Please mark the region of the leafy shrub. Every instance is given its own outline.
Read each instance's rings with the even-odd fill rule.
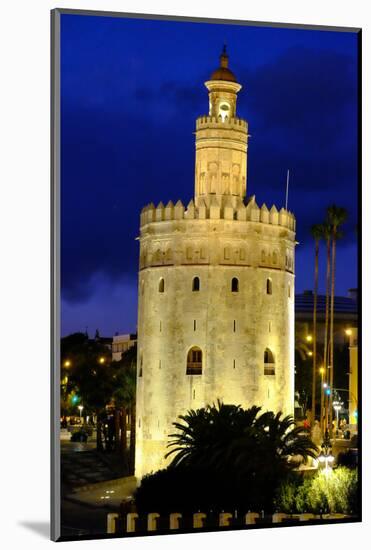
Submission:
[[[316,514],[325,513],[333,513],[358,514],[358,483],[357,470],[339,467],[327,474],[323,471],[319,472],[312,477],[307,477],[301,480],[298,475],[296,479],[291,479],[281,484],[277,492],[275,503],[276,509],[288,513],[302,513],[311,512]]]

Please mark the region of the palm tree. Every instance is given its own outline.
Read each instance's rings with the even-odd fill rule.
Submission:
[[[239,405],[224,404],[219,401],[215,404],[201,409],[188,411],[186,415],[179,417],[184,423],[177,422],[173,423],[179,432],[170,435],[171,440],[167,447],[172,447],[165,458],[174,455],[170,467],[184,466],[211,470],[219,473],[237,471],[241,477],[246,480],[252,476],[271,477],[291,468],[289,458],[299,454],[306,461],[309,456],[316,457],[317,449],[308,436],[308,431],[301,427],[296,427],[291,415],[282,418],[282,413],[265,412],[259,415],[261,408],[254,406],[245,410]]]
[[[166,458],[174,454],[175,456],[172,461],[172,466],[184,465],[203,466],[206,457],[213,464],[218,464],[221,456],[231,438],[236,437],[248,426],[252,426],[260,407],[252,407],[247,415],[240,405],[234,405],[224,404],[218,399],[217,404],[196,410],[189,410],[186,415],[178,416],[184,423],[176,422],[172,423],[178,432],[168,436],[173,440],[167,444],[169,448],[174,447],[166,454]]]
[[[313,344],[312,389],[312,426],[315,420],[316,400],[316,391],[317,357],[317,308],[318,286],[318,274],[319,252],[319,246],[321,238],[324,236],[324,229],[323,224],[317,224],[312,226],[311,230],[311,234],[315,241],[315,256],[314,291],[313,318]],[[322,411],[321,409],[320,418],[322,417]]]
[[[327,257],[326,268],[326,290],[325,313],[325,323],[324,346],[323,356],[324,358],[324,366],[325,370],[324,377],[324,382],[328,383],[328,337],[329,315],[329,303],[330,287],[331,265],[331,227],[326,221],[323,225],[323,237],[326,242]],[[325,421],[323,426],[322,419],[321,417],[321,426],[323,431],[327,428],[328,418],[328,400],[325,396]]]
[[[330,433],[332,436],[332,430],[333,408],[332,410],[333,394],[334,368],[334,308],[335,286],[336,249],[336,241],[340,236],[339,231],[339,227],[344,223],[347,218],[347,212],[345,208],[339,207],[334,204],[327,208],[327,220],[331,227],[332,243],[332,263],[331,270],[332,274],[331,283],[331,295],[330,318],[330,356],[329,364],[331,368],[330,371],[330,386],[331,390],[330,397]]]

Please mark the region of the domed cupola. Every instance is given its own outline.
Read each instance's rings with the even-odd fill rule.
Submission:
[[[237,82],[237,79],[233,72],[228,68],[229,58],[226,49],[226,45],[224,45],[222,52],[220,56],[220,66],[211,74],[210,80],[219,80],[231,82]]]

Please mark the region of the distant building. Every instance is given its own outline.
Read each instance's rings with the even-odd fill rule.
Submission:
[[[117,334],[113,337],[112,344],[112,360],[117,361],[121,360],[122,354],[127,351],[135,345],[137,341],[137,334]]]
[[[302,359],[311,352],[313,343],[313,312],[314,294],[310,289],[300,294],[295,294],[295,351],[300,354]],[[350,289],[348,292],[348,297],[335,296],[334,305],[334,346],[345,346],[348,341],[348,337],[345,331],[357,327],[358,319],[357,289]],[[319,295],[317,299],[317,346],[319,346],[318,353],[323,353],[320,347],[324,345],[325,322],[325,315],[326,295]]]

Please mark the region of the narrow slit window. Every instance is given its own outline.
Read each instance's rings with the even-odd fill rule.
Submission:
[[[195,332],[196,330],[196,320],[194,320],[193,328]]]
[[[165,287],[165,283],[163,278],[161,278],[159,282],[159,289],[158,289],[160,293],[164,293]]]
[[[272,295],[272,281],[269,277],[266,282],[266,291],[268,295]]]
[[[233,323],[233,332],[236,332],[236,320],[234,320]]]
[[[239,280],[235,277],[233,277],[231,283],[231,291],[235,293],[239,292]]]

